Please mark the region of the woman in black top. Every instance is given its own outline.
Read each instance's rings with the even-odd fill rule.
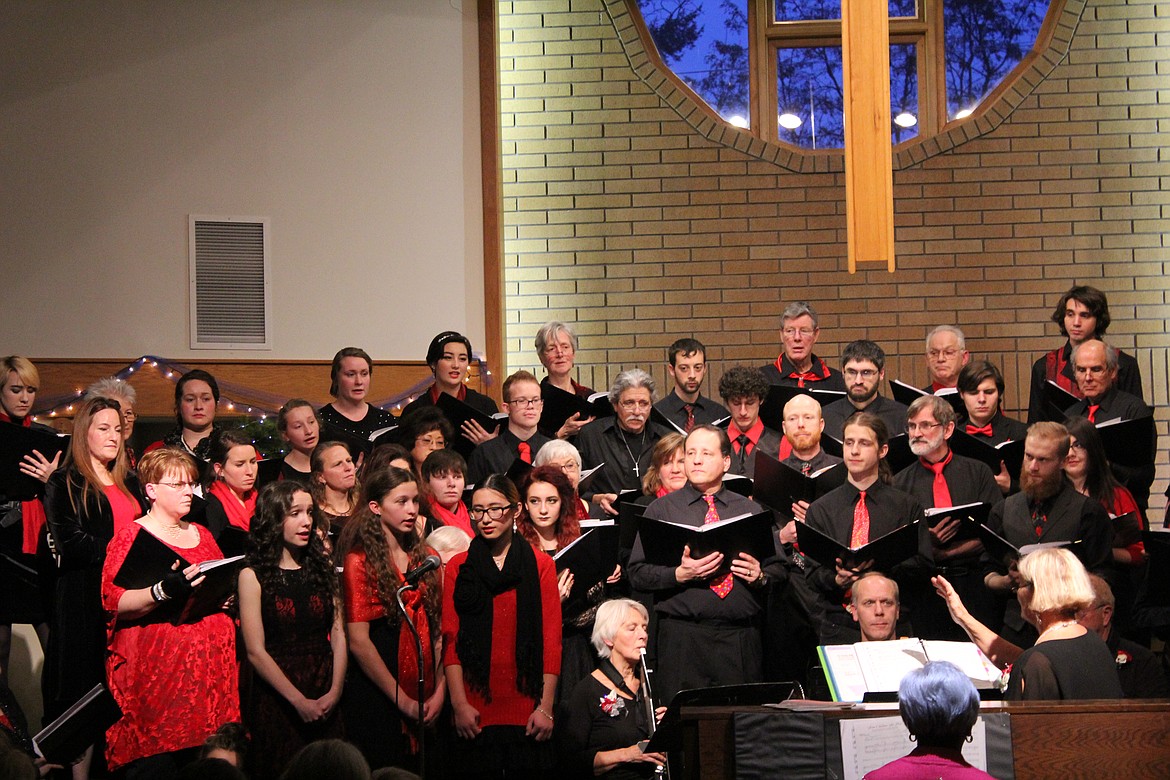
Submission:
[[[281,436],[289,447],[289,452],[279,461],[274,473],[270,473],[262,462],[260,469],[260,481],[264,483],[275,479],[288,480],[297,480],[308,485],[311,479],[311,457],[314,449],[320,440],[322,424],[317,412],[309,402],[303,399],[291,399],[282,406],[278,413],[277,426]]]
[[[499,411],[495,401],[465,385],[472,354],[471,344],[468,338],[457,332],[448,331],[436,335],[429,345],[426,360],[434,376],[435,380],[431,387],[403,409],[403,417],[420,408],[437,404],[440,393],[444,393],[485,414],[492,415]],[[463,426],[462,434],[475,445],[495,437],[496,433],[489,433],[481,426],[472,421]]]
[[[345,441],[355,459],[368,447],[371,435],[375,432],[395,425],[395,418],[390,412],[367,403],[373,367],[371,357],[363,350],[356,347],[346,347],[337,352],[333,359],[330,374],[331,381],[330,394],[336,400],[320,408],[319,417],[324,427],[322,438]]]
[[[666,758],[659,753],[644,753],[638,744],[650,736],[649,712],[642,694],[640,673],[641,651],[646,647],[648,614],[642,605],[630,599],[618,599],[603,603],[598,609],[592,634],[592,642],[601,660],[596,671],[578,683],[569,697],[561,703],[556,724],[559,751],[569,777],[651,778]]]

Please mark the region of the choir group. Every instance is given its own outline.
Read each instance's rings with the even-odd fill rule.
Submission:
[[[194,369],[175,384],[175,429],[138,455],[127,445],[134,427],[134,389],[115,378],[95,383],[77,407],[67,449],[58,453],[32,416],[39,379],[32,362],[13,355],[0,364],[0,437],[33,437],[5,480],[0,531],[6,592],[0,612],[0,661],[6,674],[12,623],[36,625],[46,655],[42,681],[47,723],[102,682],[124,714],[63,776],[174,777],[224,724],[241,721],[250,741],[245,768],[252,778],[278,778],[303,745],[339,736],[356,745],[372,768],[399,766],[434,777],[653,776],[667,756],[643,749],[660,705],[682,690],[743,682],[794,681],[811,697],[827,695],[816,646],[916,637],[973,641],[1004,671],[1009,699],[1167,695],[1165,672],[1148,646],[1170,623],[1163,586],[1151,577],[1148,506],[1157,440],[1135,360],[1107,343],[1108,303],[1094,287],[1073,287],[1052,314],[1067,342],[1035,361],[1026,423],[1003,415],[1006,386],[998,366],[971,356],[959,327],[938,326],[925,339],[929,384],[921,388],[886,380],[884,351],[868,339],[842,345],[839,368],[813,352],[821,333],[813,306],[794,302],[783,311],[782,352],[766,367],[729,366],[717,384],[721,403],[703,395],[707,349],[693,338],[678,339],[666,356],[673,389],[661,396],[649,372],[624,369],[602,395],[574,380],[575,333],[567,323],[546,323],[534,341],[546,378],[518,370],[502,383],[503,408],[465,385],[472,344],[458,332],[439,333],[426,353],[435,383],[397,417],[367,403],[374,363],[362,349],[343,348],[332,361],[330,405],[290,399],[278,416],[288,455],[264,462],[246,434],[216,422],[216,378]],[[29,742],[18,708],[5,706],[0,722],[18,746]],[[698,530],[716,522],[732,541],[720,547]],[[645,697],[646,673],[653,668],[655,703]]]

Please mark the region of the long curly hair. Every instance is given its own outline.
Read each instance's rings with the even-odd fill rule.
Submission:
[[[255,573],[262,589],[273,586],[279,575],[279,564],[282,557],[284,520],[292,510],[294,496],[298,493],[309,493],[303,484],[294,480],[282,480],[267,484],[259,494],[248,537],[245,562]],[[330,593],[335,609],[340,608],[340,590],[334,566],[325,549],[316,513],[310,512],[313,518],[308,545],[300,562],[314,593]]]
[[[396,488],[407,483],[418,484],[414,472],[395,467],[388,467],[372,475],[364,486],[361,504],[349,523],[357,528],[354,549],[363,549],[366,559],[366,571],[370,586],[377,591],[379,598],[387,608],[387,618],[392,625],[396,625],[400,617],[394,605],[396,592],[403,582],[403,576],[392,565],[387,535],[392,533],[399,546],[408,554],[408,569],[417,566],[432,552],[414,531],[401,533],[388,529],[383,523],[381,517],[371,509],[371,503],[380,504]],[[437,635],[440,628],[439,618],[442,591],[438,571],[432,571],[422,577],[420,587],[433,634]]]
[[[560,501],[560,513],[554,525],[558,551],[581,535],[578,498],[571,483],[559,467],[549,466],[541,466],[529,471],[521,481],[520,492],[522,509],[517,516],[516,523],[517,531],[537,551],[542,547],[537,529],[528,512],[527,503],[529,490],[534,483],[546,483],[552,485],[557,491]]]

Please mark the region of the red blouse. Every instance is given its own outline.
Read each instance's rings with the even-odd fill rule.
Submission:
[[[132,524],[143,514],[138,502],[130,498],[115,485],[103,486],[103,492],[111,506],[114,523],[114,535],[116,536]]]
[[[109,688],[125,714],[107,733],[107,760],[112,770],[136,759],[198,746],[224,723],[240,720],[235,622],[225,613],[216,613],[189,624],[173,625],[168,621],[150,622],[149,614],[145,619],[119,619],[116,608],[125,590],[112,583],[138,533],[150,533],[133,522],[110,541],[102,574],[102,602],[108,618],[106,673]],[[209,530],[193,523],[199,532],[199,544],[191,549],[167,545],[187,562],[198,563],[223,557]]]
[[[517,671],[515,649],[517,607],[515,588],[497,595],[493,602],[491,670],[489,684],[493,700],[488,704],[476,691],[466,688],[467,702],[479,712],[481,726],[504,725],[525,726],[538,703],[522,694],[516,688]],[[537,554],[536,559],[540,582],[543,643],[543,674],[559,675],[561,662],[561,610],[555,566],[550,556]],[[460,568],[466,559],[466,552],[456,555],[447,565],[443,604],[443,666],[462,665],[457,654],[456,640],[459,630],[459,618],[454,605],[453,596]]]

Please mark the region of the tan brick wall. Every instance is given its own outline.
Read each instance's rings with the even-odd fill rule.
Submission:
[[[844,343],[861,336],[877,340],[889,354],[887,376],[922,384],[926,377],[921,355],[924,334],[936,324],[955,323],[964,328],[972,354],[998,362],[1008,379],[1008,409],[1026,404],[1029,366],[1040,353],[1060,343],[1049,313],[1061,293],[1074,283],[1094,284],[1109,293],[1113,322],[1109,340],[1138,357],[1148,402],[1156,404],[1163,445],[1156,494],[1166,487],[1168,378],[1167,289],[1170,164],[1164,140],[1170,127],[1170,18],[1157,14],[1158,1],[1070,0],[1051,44],[1022,80],[976,122],[897,153],[895,177],[896,273],[873,269],[847,274],[841,154],[800,154],[760,143],[710,118],[656,69],[642,48],[623,0],[520,0],[500,3],[501,84],[508,370],[535,367],[532,339],[541,322],[556,318],[577,324],[579,380],[600,390],[625,366],[650,367],[666,388],[665,347],[678,336],[693,335],[708,345],[712,387],[726,365],[763,363],[777,356],[780,311],[788,300],[811,300],[821,315],[820,355],[833,360]]]

